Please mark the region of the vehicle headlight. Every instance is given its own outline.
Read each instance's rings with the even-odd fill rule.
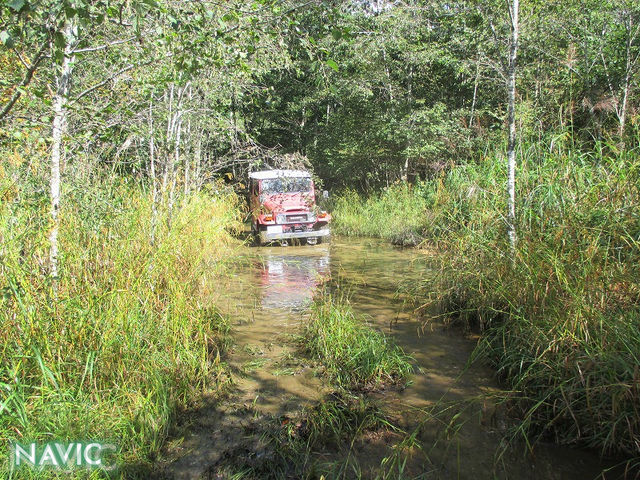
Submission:
[[[307,217],[308,221],[311,222],[315,222],[316,220],[316,215],[313,213],[309,213]]]
[[[276,223],[281,224],[286,223],[286,216],[283,214],[278,214],[276,217]]]

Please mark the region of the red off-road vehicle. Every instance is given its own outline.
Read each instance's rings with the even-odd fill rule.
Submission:
[[[331,218],[329,214],[318,209],[316,205],[314,184],[309,172],[298,170],[271,170],[250,173],[250,189],[249,193],[252,218],[252,231],[260,243],[278,242],[285,247],[290,239],[297,239],[306,240],[307,244],[314,245],[330,235],[328,224]]]

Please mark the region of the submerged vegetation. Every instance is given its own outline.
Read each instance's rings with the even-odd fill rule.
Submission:
[[[377,437],[392,433],[400,437],[401,431],[384,410],[380,402],[367,394],[373,390],[394,385],[403,387],[413,369],[410,358],[385,335],[367,324],[353,312],[346,300],[334,298],[326,289],[316,297],[311,310],[311,318],[305,322],[299,341],[303,354],[312,358],[320,372],[324,372],[332,391],[311,405],[302,409],[292,417],[259,416],[257,411],[253,417],[262,419],[247,431],[253,437],[260,435],[259,454],[225,456],[210,470],[217,475],[253,479],[316,478],[322,474],[327,478],[360,478],[362,474],[357,452],[368,434]],[[394,456],[390,466],[379,465],[381,473],[395,467],[397,460]]]
[[[365,435],[383,432],[398,432],[379,404],[360,394],[353,394],[343,391],[337,391],[326,395],[315,404],[304,409],[292,418],[261,417],[255,411],[254,423],[247,430],[247,437],[259,437],[259,447],[247,447],[245,454],[226,455],[209,469],[210,473],[224,478],[263,479],[278,479],[299,478],[310,479],[323,477],[335,479],[361,477],[358,473],[360,468],[355,451]],[[261,420],[255,421],[256,416]]]

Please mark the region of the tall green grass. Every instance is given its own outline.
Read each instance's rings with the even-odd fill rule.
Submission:
[[[403,352],[401,348],[392,343],[391,339],[378,330],[366,324],[363,319],[356,316],[351,307],[344,301],[337,300],[330,294],[325,292],[313,304],[311,317],[304,330],[302,337],[302,344],[305,352],[323,366],[332,382],[340,387],[351,390],[368,390],[380,388],[391,384],[405,382],[412,371],[411,358]]]
[[[425,218],[429,213],[429,203],[420,188],[410,188],[404,184],[395,184],[386,189],[378,196],[364,197],[353,191],[347,191],[336,197],[333,203],[334,220],[332,226],[334,232],[338,234],[357,236],[371,236],[384,238],[398,244],[414,245],[422,241],[421,232],[422,228],[425,223]]]
[[[506,170],[504,158],[496,154],[473,163],[457,166],[441,177],[413,188],[418,204],[429,209],[418,229],[429,244],[438,247],[434,262],[436,275],[425,273],[425,280],[415,288],[415,295],[423,297],[426,304],[439,303],[452,321],[478,327],[484,332],[475,355],[491,362],[513,394],[510,400],[519,407],[523,421],[520,430],[530,440],[542,436],[566,444],[576,443],[610,453],[622,453],[640,459],[640,160],[636,150],[615,153],[615,148],[596,148],[590,152],[577,152],[542,143],[522,145],[517,176],[517,228],[519,239],[515,251],[511,251],[506,234]],[[351,225],[357,222],[350,215],[369,205],[394,203],[389,197],[396,191],[398,205],[405,204],[406,191],[398,187],[383,200],[362,200],[348,212]],[[359,232],[389,237],[381,218],[370,223],[381,227]],[[335,216],[337,224],[345,208],[338,199]]]
[[[166,231],[166,212],[161,211],[155,245],[150,245],[150,194],[116,180],[68,186],[62,213],[60,278],[55,292],[47,275],[47,202],[42,190],[16,189],[10,177],[0,172],[0,191],[5,195],[0,206],[0,405],[0,449],[8,453],[10,441],[92,440],[108,441],[118,446],[117,463],[132,475],[145,476],[145,466],[162,445],[178,406],[185,406],[205,390],[219,388],[226,379],[220,357],[227,344],[228,322],[204,296],[214,275],[223,273],[224,259],[236,247],[228,232],[239,225],[235,197],[227,194],[200,194],[189,197],[175,213],[172,230]],[[55,476],[51,470],[39,473],[21,468],[18,476]],[[7,471],[8,455],[1,455],[0,471]],[[81,469],[73,474],[78,477],[99,475]]]
[[[640,165],[636,151],[613,157],[581,154],[553,155],[532,147],[523,159],[518,181],[518,245],[513,253],[505,240],[503,175],[493,160],[467,171],[465,176],[454,176],[444,185],[458,212],[470,211],[468,216],[440,210],[438,217],[451,225],[449,233],[436,239],[442,248],[435,297],[443,300],[447,311],[455,313],[458,321],[477,323],[485,332],[476,354],[491,361],[508,386],[518,392],[512,400],[521,407],[523,418],[522,431],[544,435],[562,443],[579,443],[608,453],[619,452],[640,457],[640,248],[640,229],[638,175]],[[461,198],[457,192],[475,192]]]

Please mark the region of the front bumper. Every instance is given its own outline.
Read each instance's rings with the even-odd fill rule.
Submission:
[[[260,238],[263,243],[279,240],[289,239],[296,238],[310,238],[325,237],[330,235],[330,230],[326,228],[318,230],[312,230],[296,232],[274,232],[270,233],[267,231],[260,231]]]

